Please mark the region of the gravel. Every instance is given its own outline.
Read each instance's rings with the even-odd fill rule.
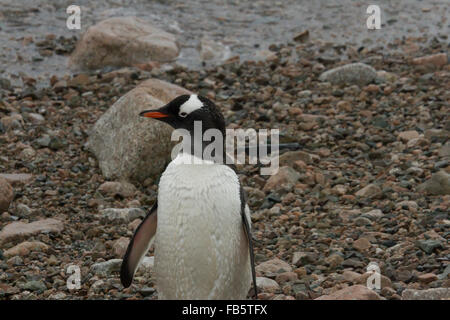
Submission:
[[[11,184],[15,196],[0,215],[1,251],[5,252],[24,241],[44,243],[48,250],[31,250],[23,256],[6,257],[0,253],[0,299],[157,299],[157,288],[150,259],[128,289],[121,287],[118,271],[121,261],[117,256],[117,239],[131,238],[133,229],[156,200],[158,179],[149,178],[134,184],[133,192],[101,192],[100,186],[106,182],[95,155],[84,147],[95,122],[122,96],[149,78],[157,78],[211,98],[220,106],[229,128],[280,128],[280,143],[295,143],[294,155],[281,153],[283,168],[280,183],[269,182],[273,177],[259,175],[259,167],[252,165],[238,165],[240,178],[248,193],[252,216],[258,276],[272,280],[270,288],[259,293],[262,299],[314,299],[320,297],[352,296],[379,299],[404,299],[415,297],[410,290],[441,297],[448,290],[450,195],[421,185],[431,182],[446,186],[450,169],[447,149],[450,126],[448,115],[450,73],[449,64],[410,62],[415,58],[446,52],[449,42],[439,37],[427,40],[405,38],[390,45],[369,49],[346,45],[335,47],[331,44],[314,40],[314,33],[310,32],[309,40],[298,43],[273,44],[269,49],[271,54],[266,60],[241,62],[233,58],[218,66],[193,71],[174,63],[138,69],[104,70],[86,73],[73,83],[73,77],[50,76],[50,86],[36,87],[31,76],[23,87],[2,88],[0,92],[0,174],[28,174],[27,178]],[[318,79],[322,73],[353,63],[363,63],[376,70],[377,76],[366,83],[330,82]],[[362,289],[356,280],[365,273],[370,262],[378,263],[386,287],[376,292]],[[71,291],[66,287],[67,269],[71,264],[80,267],[81,289]],[[393,44],[400,50],[389,50]],[[41,114],[43,119],[29,114]]]

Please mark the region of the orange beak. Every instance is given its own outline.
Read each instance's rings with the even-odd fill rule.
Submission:
[[[144,111],[139,114],[141,116],[145,117],[158,119],[159,118],[164,118],[169,117],[169,115],[161,112],[159,111],[147,110],[149,111]]]

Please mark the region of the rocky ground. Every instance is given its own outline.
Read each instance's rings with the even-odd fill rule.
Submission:
[[[280,142],[296,142],[301,148],[280,155],[280,172],[273,176],[260,176],[258,166],[245,165],[238,168],[249,198],[254,231],[258,279],[261,299],[320,299],[353,298],[378,299],[449,298],[450,154],[449,134],[450,70],[447,40],[435,38],[429,45],[423,37],[397,41],[383,48],[368,49],[308,41],[299,37],[299,42],[272,46],[265,53],[265,61],[240,63],[238,58],[230,58],[223,65],[195,72],[173,64],[160,65],[155,63],[108,72],[94,71],[63,78],[51,77],[49,86],[37,88],[35,79],[26,76],[22,90],[0,83],[0,239],[0,299],[156,299],[157,293],[152,268],[152,249],[129,289],[123,289],[117,271],[129,239],[145,212],[155,201],[158,179],[129,183],[105,180],[95,155],[85,147],[93,125],[119,98],[149,78],[157,78],[209,97],[220,106],[230,128],[280,128]],[[372,291],[365,287],[369,262],[378,263],[382,276],[380,290]],[[70,275],[66,270],[71,265],[80,266],[81,289],[68,290],[66,283]],[[340,67],[354,62],[363,63],[358,65]]]

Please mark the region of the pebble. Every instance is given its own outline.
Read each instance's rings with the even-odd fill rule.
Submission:
[[[27,116],[28,119],[32,124],[39,125],[45,122],[45,118],[41,115],[36,113],[29,113]]]
[[[377,75],[376,70],[372,67],[368,65],[361,63],[354,63],[338,67],[327,71],[320,75],[319,80],[324,81],[330,82],[334,84],[350,84],[365,85],[371,82],[375,79]]]
[[[134,195],[136,191],[136,189],[133,184],[126,182],[118,182],[108,181],[99,186],[98,191],[103,194],[111,197],[120,196],[125,198],[130,197]]]
[[[442,170],[433,174],[431,178],[418,186],[418,191],[422,191],[429,194],[436,195],[450,195],[450,174],[446,173],[446,172]]]
[[[407,142],[414,139],[418,139],[420,137],[418,132],[414,130],[408,130],[410,131],[405,131],[398,134],[399,139],[403,141],[403,142]]]
[[[140,293],[145,297],[153,295],[156,291],[154,288],[150,287],[144,287],[140,289],[139,288],[139,293]]]
[[[333,254],[331,255],[325,259],[325,261],[330,267],[330,269],[333,269],[340,266],[343,263],[344,259],[341,255],[337,254]]]
[[[277,258],[266,261],[260,264],[255,267],[257,273],[261,274],[263,276],[269,276],[285,272],[290,272],[292,271],[292,267],[287,263]]]
[[[356,283],[357,279],[359,279],[361,276],[361,274],[353,271],[347,270],[345,270],[342,275],[347,282]]]
[[[109,275],[120,270],[120,267],[122,263],[122,259],[112,259],[107,261],[96,263],[91,266],[91,271],[96,274],[101,275]]]
[[[276,281],[265,277],[256,277],[256,281],[258,289],[264,292],[273,293],[275,293],[280,291],[280,287]]]
[[[373,210],[372,210],[363,214],[363,217],[365,217],[372,220],[376,220],[382,218],[384,216],[383,212],[379,209],[375,209]]]
[[[354,285],[337,291],[329,295],[324,295],[314,300],[381,300],[381,297],[374,291],[369,289],[365,286],[361,285]]]
[[[32,280],[34,281],[29,281],[24,284],[21,286],[23,290],[38,291],[42,292],[48,289],[42,280],[35,281],[37,280]]]
[[[353,242],[353,247],[356,249],[360,251],[364,251],[370,248],[371,246],[371,244],[369,240],[365,238],[359,238],[359,239]]]
[[[16,214],[20,217],[28,217],[32,212],[32,211],[27,205],[20,203],[16,205]]]
[[[439,53],[437,54],[429,55],[421,57],[415,58],[412,61],[413,64],[418,65],[432,64],[436,67],[440,67],[445,66],[448,62],[447,54],[445,53]]]
[[[27,237],[41,233],[60,233],[64,229],[64,225],[62,221],[50,218],[36,221],[31,223],[17,222],[13,222],[5,226],[0,232],[0,244],[14,239],[23,237]]]
[[[418,240],[417,242],[417,246],[425,252],[425,253],[430,254],[436,249],[443,248],[442,243],[438,240],[428,239],[430,240]]]
[[[407,289],[402,292],[402,299],[405,300],[449,300],[450,298],[450,288],[431,288],[433,289],[419,290],[411,289]]]
[[[4,174],[0,174],[0,179],[3,178],[13,186],[17,186],[27,184],[33,181],[33,176],[32,174],[18,173],[11,173],[7,174],[3,173]]]
[[[294,272],[285,272],[278,274],[275,279],[276,282],[281,285],[285,284],[285,283],[294,281],[298,279],[298,277],[296,273]]]
[[[0,177],[0,213],[7,211],[12,201],[14,196],[13,189],[9,183],[2,177]]]
[[[123,222],[128,223],[138,218],[144,218],[146,214],[142,209],[138,208],[108,208],[100,211],[100,213],[103,217],[107,221],[118,223],[122,223]]]
[[[432,273],[427,273],[418,276],[418,280],[423,283],[427,283],[426,284],[434,281],[439,279],[438,278],[437,275],[436,275]]]
[[[44,243],[37,241],[25,241],[3,252],[3,255],[7,258],[15,256],[27,256],[32,251],[47,251],[49,247]]]
[[[270,177],[267,181],[263,189],[265,191],[271,191],[278,188],[283,185],[293,185],[297,182],[300,177],[300,174],[292,168],[287,166],[284,166],[279,168],[278,172],[275,174],[270,176]]]
[[[124,237],[121,237],[115,241],[113,247],[113,251],[115,256],[118,257],[123,257],[126,251],[130,240],[129,239]]]
[[[379,197],[382,193],[380,187],[375,184],[368,184],[368,185],[356,192],[355,195],[356,196],[364,198],[374,198]]]
[[[61,292],[59,292],[51,294],[48,298],[52,300],[62,300],[66,299],[67,295],[65,293]]]

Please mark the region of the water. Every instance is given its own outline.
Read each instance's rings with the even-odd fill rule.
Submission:
[[[162,29],[175,34],[182,47],[177,63],[193,68],[202,68],[198,47],[201,37],[208,37],[229,47],[232,56],[239,55],[241,60],[254,59],[256,51],[268,48],[270,44],[290,42],[296,33],[309,29],[311,41],[323,41],[356,46],[382,46],[394,39],[409,37],[426,36],[429,40],[436,36],[442,41],[447,41],[447,36],[450,32],[450,0],[427,1],[409,0],[375,1],[381,8],[382,30],[368,30],[366,26],[367,13],[367,2],[346,0],[284,1],[259,0],[255,1],[228,1],[210,0],[168,1],[118,0],[95,1],[81,0],[22,0],[16,1],[0,0],[0,66],[1,76],[9,79],[13,82],[25,76],[30,76],[44,81],[51,76],[69,74],[66,55],[41,56],[37,43],[49,35],[69,39],[76,35],[77,39],[88,27],[106,18],[120,16],[137,16]],[[81,5],[81,30],[68,30],[66,26],[66,8],[72,4]],[[34,42],[26,44],[26,37],[32,37]]]

